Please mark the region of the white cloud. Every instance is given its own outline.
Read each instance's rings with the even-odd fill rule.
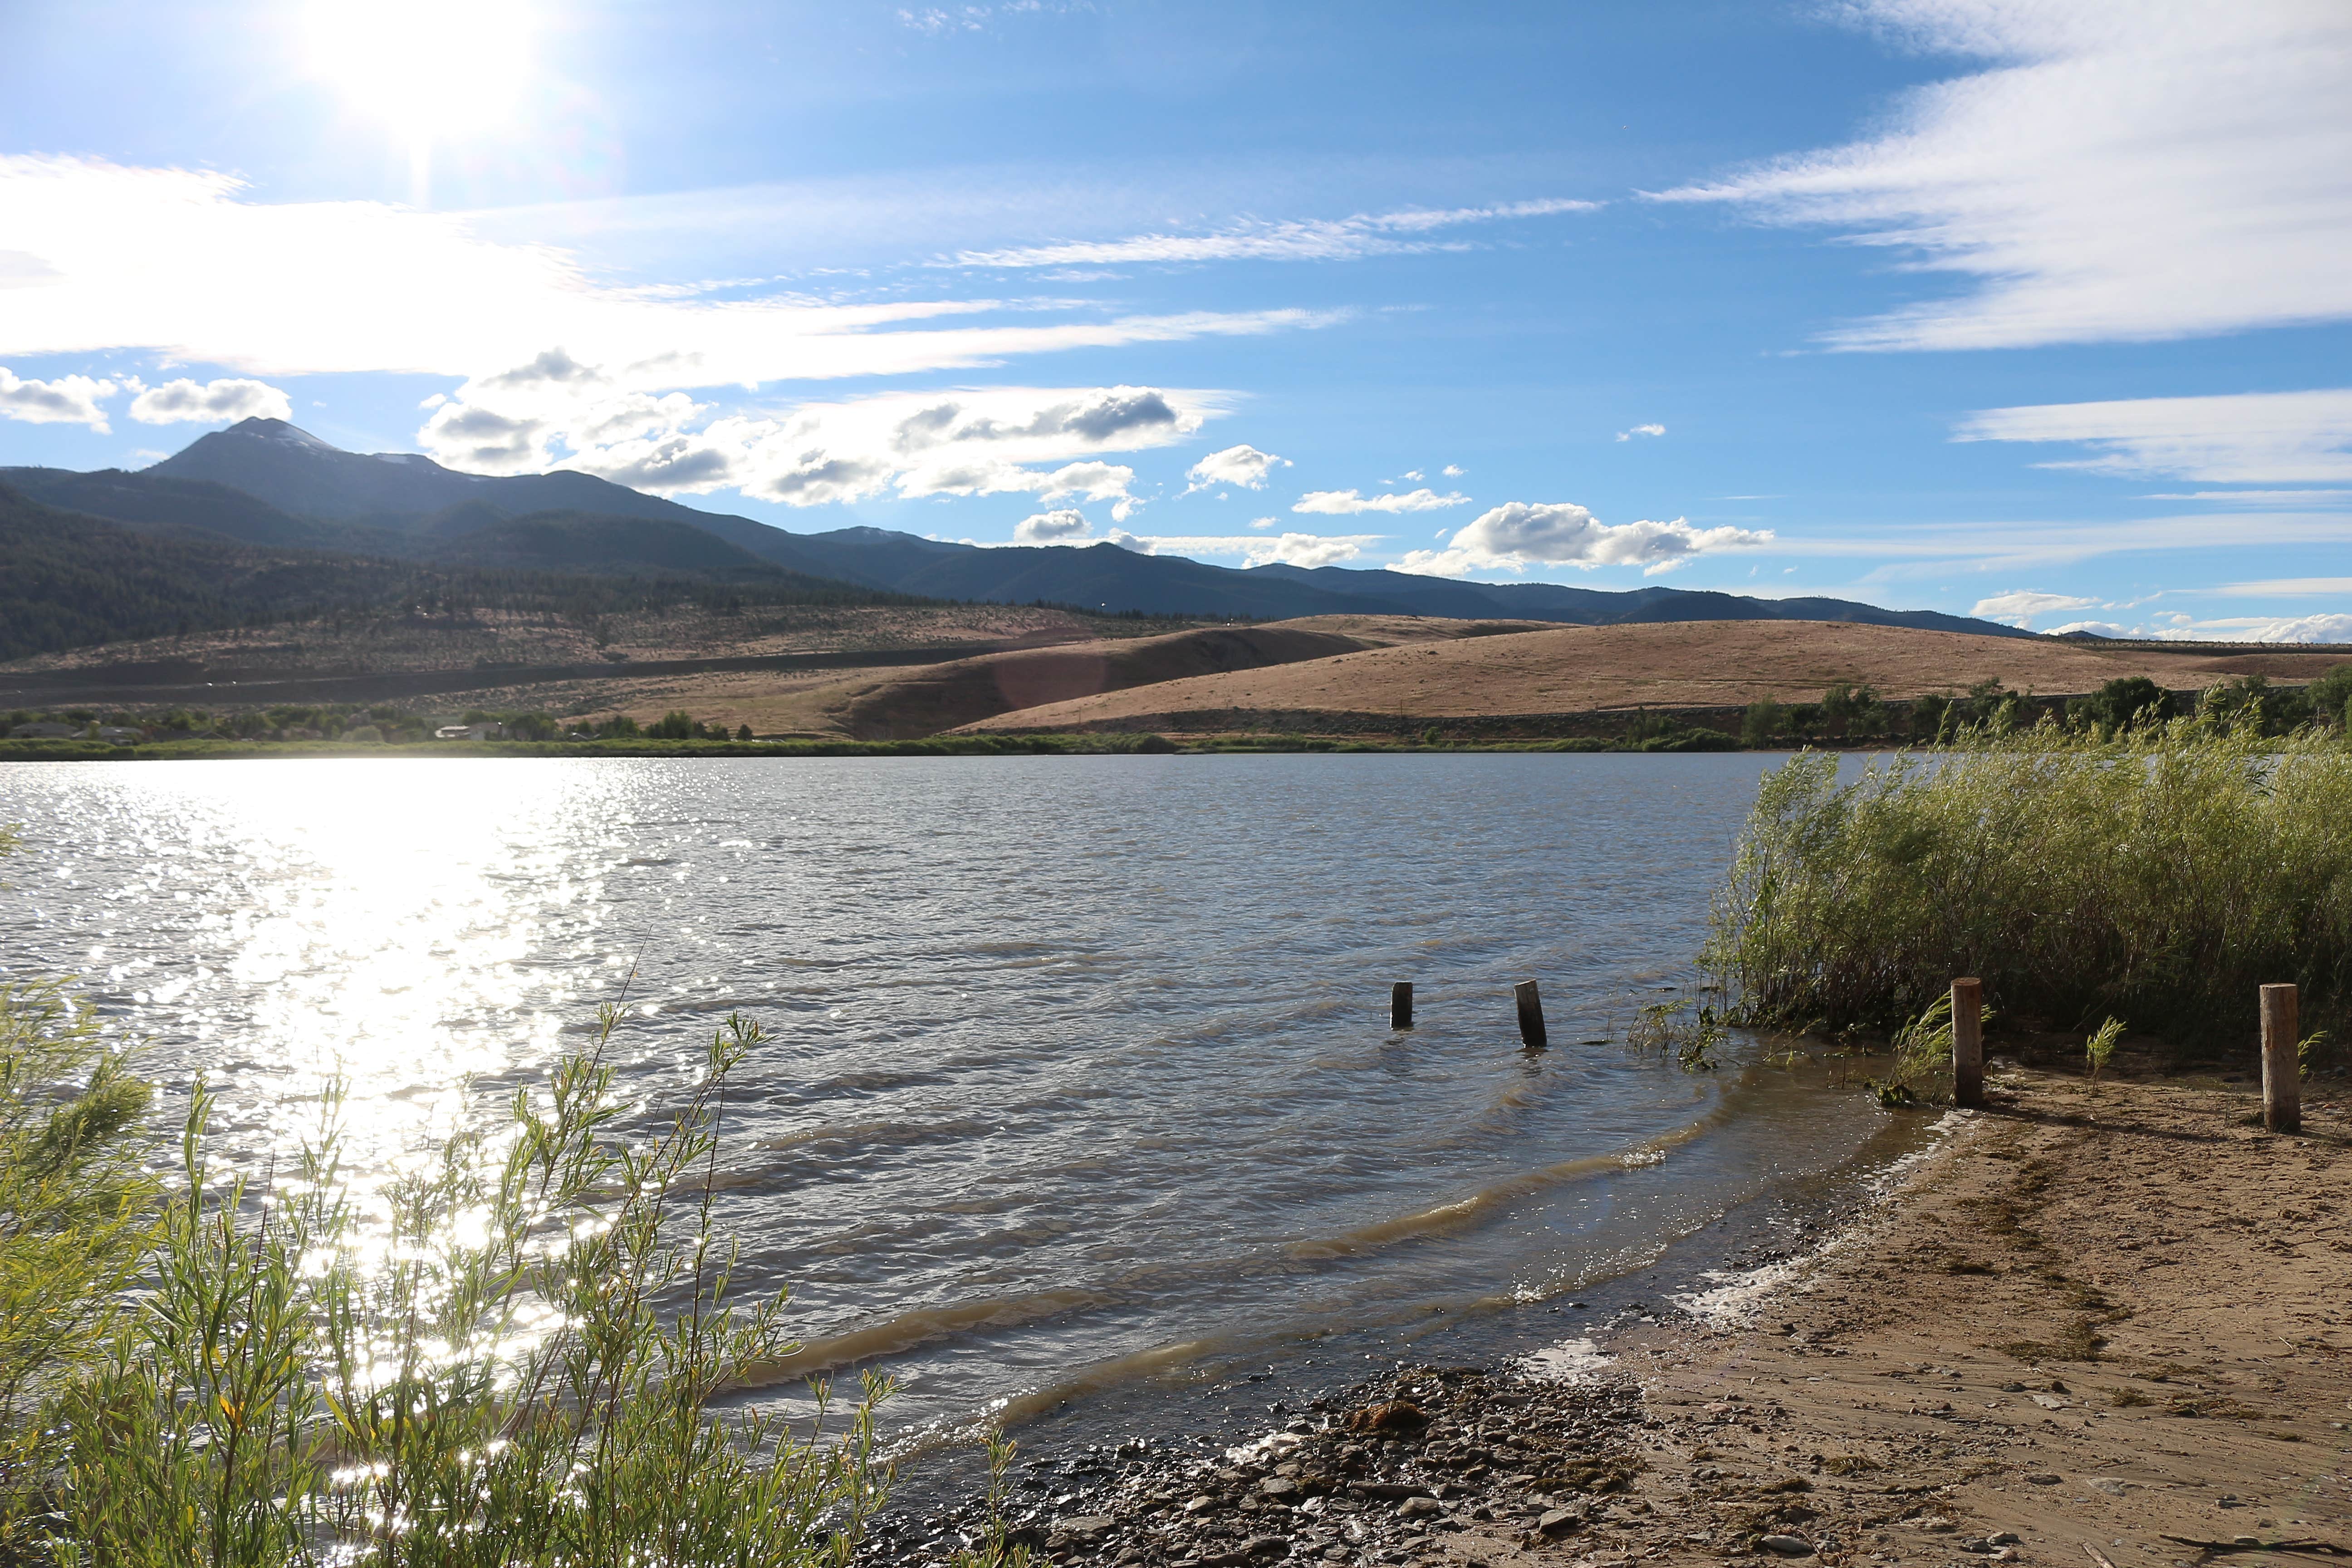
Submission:
[[[1263,489],[1273,468],[1290,466],[1289,460],[1242,443],[1207,455],[1187,470],[1187,477],[1192,482],[1185,494],[1221,485],[1253,489]]]
[[[1140,553],[1158,555],[1240,557],[1247,567],[1277,563],[1309,568],[1329,565],[1358,558],[1366,549],[1381,542],[1382,535],[1322,536],[1290,531],[1276,536],[1139,536],[1115,529],[1108,537],[1110,542]]]
[[[1448,464],[1441,471],[1443,477],[1452,479],[1463,477],[1466,471],[1462,468],[1455,465]]]
[[[1616,434],[1614,439],[1618,442],[1628,442],[1636,437],[1659,437],[1666,433],[1666,427],[1657,423],[1649,423],[1636,426]]]
[[[2276,644],[2352,644],[2352,615],[2321,614],[2298,617],[2246,616],[2196,619],[2181,616],[2167,617],[2168,624],[2152,628],[2134,628],[2131,635],[2172,641],[2202,641]]]
[[[1969,613],[1979,617],[2001,620],[2023,627],[2035,616],[2055,611],[2095,607],[2099,601],[2088,598],[2027,590],[2017,590],[1979,599]]]
[[[99,405],[121,390],[114,382],[71,374],[48,380],[20,379],[0,365],[0,416],[33,424],[69,423],[86,425],[97,434],[110,434],[107,413]]]
[[[1779,554],[1845,558],[1871,556],[1885,560],[1858,581],[1868,584],[1903,578],[1947,577],[1953,561],[2001,572],[2042,570],[2111,554],[2180,550],[2247,550],[2263,545],[2323,550],[2352,544],[2352,512],[2294,512],[2267,510],[2138,517],[2095,523],[2063,518],[1923,522],[1878,532],[1815,533],[1782,542]]]
[[[1091,533],[1091,524],[1084,515],[1076,510],[1063,509],[1034,514],[1015,524],[1013,542],[1017,544],[1042,544],[1087,539]]]
[[[617,288],[599,283],[571,253],[541,245],[491,242],[466,216],[360,201],[269,204],[250,200],[241,181],[219,173],[123,166],[92,159],[0,155],[0,230],[26,257],[19,286],[0,289],[0,353],[36,355],[140,348],[259,375],[389,371],[477,377],[527,364],[560,343],[609,377],[613,391],[646,393],[989,365],[1020,354],[1290,330],[1339,318],[1295,310],[1100,319],[1084,305],[911,299],[845,306],[782,295],[714,299],[697,287]]]
[[[2352,642],[2352,614],[2322,614],[2291,619],[2260,623],[2250,628],[2245,640],[2268,643],[2324,643],[2336,644]]]
[[[1593,211],[1605,204],[1583,200],[1542,199],[1489,205],[1443,209],[1410,209],[1384,214],[1360,214],[1339,220],[1244,221],[1204,235],[1155,233],[1107,241],[1085,241],[981,251],[962,250],[934,265],[967,268],[1027,268],[1240,260],[1317,261],[1468,248],[1466,241],[1429,239],[1435,231],[1465,226]]]
[[[1401,571],[1451,576],[1479,569],[1525,570],[1529,564],[1566,564],[1589,569],[1605,565],[1641,564],[1648,575],[1665,571],[1697,554],[1759,545],[1774,539],[1770,531],[1751,531],[1727,526],[1699,530],[1680,518],[1670,521],[1642,521],[1618,525],[1602,524],[1584,507],[1571,503],[1508,503],[1486,511],[1458,531],[1446,550],[1411,552],[1395,568]]]
[[[1740,202],[1774,222],[1836,225],[1860,243],[1897,247],[1916,271],[1960,274],[1975,286],[1956,297],[1921,301],[1830,334],[1847,349],[1944,349],[2161,339],[2352,317],[2352,8],[2326,0],[1852,0],[1842,12],[1918,48],[1989,61],[1981,69],[1907,93],[1885,134],[1827,151],[1797,155],[1658,198]]]
[[[1957,426],[1956,440],[2084,443],[2100,455],[2042,465],[2121,476],[2164,476],[2219,482],[2241,482],[2352,479],[2352,387],[2299,392],[2141,399],[2002,408],[1978,412]]]
[[[1307,492],[1289,509],[1295,513],[1330,515],[1345,515],[1375,512],[1396,514],[1444,509],[1467,503],[1470,498],[1454,492],[1441,496],[1424,488],[1407,492],[1364,497],[1352,489],[1345,490]]]
[[[2274,579],[2231,584],[2216,591],[2231,595],[2268,596],[2352,595],[2352,577],[2335,576]]]
[[[2072,633],[2082,632],[2107,637],[2127,637],[2135,635],[2132,631],[2116,623],[2096,621],[2077,621],[2060,626],[2046,632],[2045,636],[2059,637]]]
[[[2179,493],[2156,493],[2139,499],[2208,501],[2258,506],[2296,506],[2323,505],[2352,500],[2352,489],[2264,489],[2213,490]]]
[[[617,389],[613,376],[553,350],[519,369],[478,378],[431,411],[418,440],[436,458],[467,471],[513,473],[563,466],[662,494],[699,493],[729,487],[788,505],[809,506],[894,494],[906,499],[1030,494],[1046,502],[1073,499],[1114,502],[1122,521],[1136,505],[1134,468],[1094,455],[1169,446],[1192,436],[1226,405],[1216,393],[1129,386],[1079,388],[1006,387],[887,395],[800,407],[773,415],[721,415],[679,392],[656,396]]]
[[[1251,520],[1249,526],[1255,529],[1265,529],[1276,526],[1278,521],[1277,518],[1274,516],[1265,516]]]
[[[291,419],[292,410],[286,393],[257,380],[222,377],[205,384],[184,378],[155,387],[140,389],[128,410],[132,418],[149,424],[242,420],[248,417]]]

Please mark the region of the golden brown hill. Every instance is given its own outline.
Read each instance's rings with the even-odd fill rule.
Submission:
[[[966,725],[974,730],[1071,731],[1097,727],[1160,729],[1181,734],[1242,729],[1332,728],[1332,720],[1360,715],[1367,729],[1394,730],[1421,721],[1739,706],[1757,700],[1809,701],[1834,683],[1868,684],[1889,700],[1960,691],[1986,679],[2043,694],[2082,694],[2116,677],[2144,675],[2173,689],[2201,687],[2226,677],[2259,672],[2281,679],[2309,679],[2342,660],[2338,656],[2298,651],[2216,654],[2210,650],[2161,650],[1823,622],[1731,621],[1554,628],[1349,652],[1308,661],[1198,676],[1032,707]]]
[[[933,666],[872,673],[805,691],[800,698],[804,727],[832,730],[860,739],[897,739],[929,735],[1014,710],[1202,677],[1322,659],[1399,642],[1515,633],[1531,623],[1452,621],[1370,616],[1319,617],[1248,626],[1203,628],[1150,637],[1092,641],[988,655]]]

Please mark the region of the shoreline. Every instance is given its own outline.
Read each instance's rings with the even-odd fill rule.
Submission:
[[[1782,1559],[1831,1565],[2018,1560],[2111,1568],[2196,1564],[2254,1551],[2315,1562],[2352,1549],[2352,1118],[2340,1093],[2315,1084],[2301,1135],[2263,1133],[2256,1087],[2224,1078],[2108,1078],[2008,1067],[1995,1074],[1986,1111],[1952,1114],[1947,1136],[1891,1174],[1879,1198],[1813,1253],[1497,1367],[1414,1366],[1315,1398],[1257,1440],[1208,1455],[1156,1433],[1045,1463],[1061,1492],[1008,1504],[1016,1542],[1058,1563],[1231,1568],[1284,1559],[1504,1565]],[[862,1555],[874,1562],[921,1562],[982,1516],[970,1505],[877,1536]]]
[[[91,741],[0,741],[0,763],[37,763],[274,760],[683,758],[960,757],[1309,754],[1465,755],[1492,754],[1791,756],[1802,751],[1865,754],[1930,749],[1885,742],[1769,746],[1617,743],[1582,739],[1454,744],[1380,742],[1278,734],[1172,739],[1156,732],[1092,731],[1067,733],[992,731],[902,740],[756,739],[752,741],[473,742],[355,744],[327,741],[162,741],[117,743]]]

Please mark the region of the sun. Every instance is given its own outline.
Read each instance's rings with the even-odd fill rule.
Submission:
[[[453,139],[495,126],[514,110],[531,75],[536,29],[530,8],[520,0],[309,0],[302,16],[305,62],[311,74],[333,85],[354,110],[380,119],[414,147]]]

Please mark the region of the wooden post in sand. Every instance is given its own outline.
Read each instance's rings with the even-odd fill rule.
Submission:
[[[1408,981],[1392,984],[1391,1005],[1391,1028],[1400,1030],[1412,1028],[1413,1025],[1413,984]]]
[[[2301,1130],[2299,1075],[2298,994],[2294,984],[2265,984],[2259,987],[2264,1127],[2272,1132],[2295,1132]]]
[[[1537,981],[1530,979],[1517,984],[1515,987],[1518,1026],[1524,1045],[1530,1048],[1540,1048],[1549,1046]]]
[[[1981,1108],[1984,1103],[1981,1021],[1981,982],[1976,978],[1955,978],[1951,984],[1952,1058],[1955,1105],[1969,1108]]]

